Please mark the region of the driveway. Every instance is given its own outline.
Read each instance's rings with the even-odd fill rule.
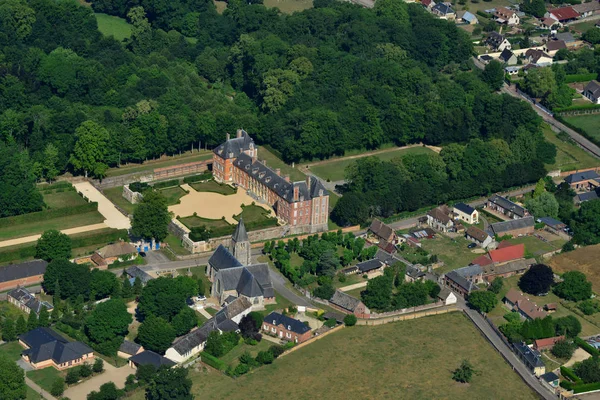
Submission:
[[[123,229],[127,229],[131,228],[131,224],[129,218],[119,212],[112,202],[111,202],[97,189],[88,181],[73,184],[77,191],[81,193],[90,200],[98,203],[98,211],[103,215],[105,219],[104,223],[110,228]]]
[[[22,368],[25,372],[32,371],[33,369],[33,367],[22,358],[20,358],[20,359],[16,361],[17,365]]]
[[[105,361],[104,364],[105,371],[101,374],[93,377],[86,381],[77,385],[70,387],[65,391],[63,396],[67,397],[72,400],[87,400],[87,395],[93,391],[99,391],[100,386],[109,382],[113,382],[118,388],[122,388],[125,386],[125,382],[128,375],[135,374],[135,369],[127,365],[120,368],[116,368]]]

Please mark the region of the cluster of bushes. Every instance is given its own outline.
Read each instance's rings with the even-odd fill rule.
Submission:
[[[172,187],[181,185],[180,184],[180,180],[178,179],[175,179],[171,180],[158,182],[153,184],[153,188],[156,189],[160,189]]]
[[[600,390],[600,357],[594,356],[575,364],[572,369],[563,366],[560,368],[562,377],[569,379],[561,381],[560,386],[568,390],[573,390],[574,394],[587,392],[596,390]]]
[[[142,193],[150,188],[149,184],[144,182],[134,182],[129,184],[129,189],[134,192]]]
[[[247,373],[254,368],[257,368],[263,365],[270,364],[286,350],[294,346],[294,342],[288,342],[285,346],[277,345],[271,346],[268,351],[262,351],[258,352],[257,356],[253,358],[249,352],[246,352],[239,357],[239,363],[235,368],[230,365],[225,372],[229,376],[236,377]]]
[[[55,191],[57,192],[61,192],[66,190],[70,191],[71,190],[75,190],[75,189],[70,182],[66,181],[60,181],[49,185],[41,186],[38,187],[38,191],[42,193],[47,193]]]
[[[235,225],[230,225],[226,227],[208,228],[204,225],[197,227],[192,227],[189,235],[190,239],[196,242],[201,241],[207,240],[211,238],[232,235],[235,229]]]
[[[574,338],[580,333],[582,328],[580,322],[575,316],[571,315],[554,319],[550,316],[540,319],[521,321],[518,313],[509,313],[504,316],[508,323],[504,324],[499,327],[500,331],[512,342],[518,342],[525,341],[530,343],[534,340],[547,338],[557,336],[564,335],[569,338]]]
[[[205,171],[205,172],[199,175],[195,175],[186,177],[184,177],[183,182],[188,184],[191,183],[203,181],[208,180],[212,178],[212,172],[210,171]]]
[[[204,352],[205,352],[215,357],[221,357],[228,353],[236,346],[242,342],[242,338],[238,333],[234,332],[229,332],[221,334],[217,331],[214,331],[210,333],[205,345]]]
[[[591,80],[595,80],[598,74],[594,73],[586,73],[584,74],[574,74],[566,75],[565,78],[565,83],[583,82],[587,82]]]
[[[594,357],[599,357],[600,355],[600,351],[596,348],[592,346],[584,340],[578,337],[577,337],[575,338],[574,339],[574,343],[578,346],[580,347]]]
[[[50,392],[53,396],[60,396],[64,393],[65,387],[65,383],[70,386],[77,384],[82,379],[88,378],[95,374],[100,373],[104,371],[104,364],[102,359],[97,358],[92,366],[87,363],[82,364],[81,366],[75,367],[69,369],[65,378],[59,377],[53,383]]]
[[[592,315],[600,311],[600,304],[599,302],[594,300],[589,299],[581,302],[577,304],[577,308],[582,311],[585,315]]]

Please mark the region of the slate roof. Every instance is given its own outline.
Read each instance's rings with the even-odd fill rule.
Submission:
[[[375,258],[376,258],[381,261],[387,265],[392,265],[397,262],[401,262],[405,263],[402,260],[395,256],[383,250],[379,249],[376,253]]]
[[[232,240],[236,242],[245,242],[249,241],[248,235],[243,221],[243,218],[240,218],[240,220],[236,227],[236,228],[232,237]]]
[[[480,242],[484,242],[489,236],[488,233],[487,233],[480,229],[474,226],[470,226],[466,231],[466,235],[475,239]]]
[[[492,263],[488,265],[482,266],[483,271],[484,275],[499,275],[508,273],[521,271],[536,263],[536,259],[530,258],[529,259],[517,260],[506,263],[499,265]]]
[[[417,267],[413,265],[407,265],[406,268],[406,272],[404,273],[410,277],[415,280],[427,275]]]
[[[514,53],[510,50],[505,48],[499,56],[499,59],[503,62],[507,63],[514,55]]]
[[[136,343],[126,340],[124,340],[124,341],[119,348],[119,351],[130,355],[134,355],[138,353],[138,352],[142,347],[142,346]]]
[[[484,61],[490,61],[494,59],[491,56],[487,55],[481,55],[479,58]]]
[[[114,243],[103,247],[96,252],[104,258],[117,257],[134,253],[137,253],[137,249],[129,243],[125,242],[117,242],[119,243]]]
[[[242,265],[233,255],[226,247],[220,244],[215,251],[211,256],[208,261],[208,262],[215,271],[226,269],[241,267]]]
[[[49,311],[53,311],[53,305],[45,301],[42,301],[36,298],[34,294],[30,293],[26,288],[19,287],[8,292],[8,295],[27,307],[33,312],[37,314],[41,311],[42,307],[44,307]]]
[[[511,201],[501,196],[494,194],[487,200],[493,203],[503,208],[503,209],[512,211],[515,214],[521,217],[525,215],[526,210],[522,207]]]
[[[449,297],[452,292],[447,288],[442,288],[439,293],[438,296],[438,298],[442,299],[444,301]]]
[[[455,204],[454,207],[452,207],[466,214],[471,215],[476,211],[474,208],[464,203],[459,203]],[[505,50],[502,53],[502,55],[503,53],[508,50]],[[508,52],[512,53],[509,49]]]
[[[276,312],[272,312],[264,318],[264,322],[271,324],[275,326],[282,325],[288,330],[300,335],[310,331],[310,327],[298,320],[281,314]]]
[[[579,203],[585,202],[586,201],[595,200],[600,198],[600,189],[595,190],[579,194],[576,196]]]
[[[346,268],[345,268],[341,270],[342,273],[347,274],[354,273],[358,271],[358,267],[356,266],[351,266]]]
[[[232,319],[239,315],[248,309],[252,307],[251,303],[247,298],[243,297],[239,297],[232,301],[226,306],[220,310],[219,310],[217,314],[221,313],[225,315],[227,319]]]
[[[597,80],[593,80],[588,83],[584,89],[584,92],[589,91],[591,92],[593,96],[597,98],[600,97],[600,84]]]
[[[528,347],[525,343],[512,343],[517,353],[522,357],[527,360],[530,365],[534,367],[542,367],[545,365],[541,359],[541,354],[537,351]]]
[[[553,36],[558,40],[561,40],[565,42],[566,43],[570,43],[575,41],[575,39],[572,33],[570,32],[560,32],[562,33],[557,33]]]
[[[86,354],[94,352],[90,347],[81,342],[70,342],[49,328],[44,327],[40,327],[19,336],[19,339],[27,345],[29,349],[23,351],[23,354],[27,355],[33,363],[38,363],[43,361],[52,360],[57,364],[60,364],[81,358]]]
[[[559,377],[553,372],[549,372],[542,375],[541,376],[542,379],[549,383],[551,383],[557,380],[559,380]]]
[[[486,42],[495,48],[499,48],[497,47],[505,40],[504,36],[496,32],[491,32],[488,36],[486,40]]]
[[[334,294],[329,301],[331,303],[347,310],[353,312],[356,308],[361,302],[360,300],[338,290],[336,290]]]
[[[215,325],[215,324],[207,322],[199,328],[190,332],[179,339],[173,344],[172,348],[176,351],[181,355],[183,355],[190,351],[194,348],[199,346],[207,340],[210,333],[218,328]]]
[[[389,226],[377,219],[374,219],[371,224],[369,228],[370,231],[377,236],[385,240],[390,241],[394,238],[394,230]]]
[[[466,291],[467,293],[471,292],[474,286],[471,282],[467,280],[462,276],[454,270],[449,272],[445,275],[446,278],[451,280]]]
[[[136,365],[153,365],[157,369],[163,366],[171,367],[177,364],[165,357],[164,357],[159,354],[149,350],[146,350],[128,359]]]
[[[154,279],[152,276],[137,266],[134,266],[127,269],[126,268],[126,272],[130,277],[135,278],[140,278],[140,279],[144,284],[153,279]]]
[[[522,218],[515,220],[505,221],[496,223],[489,225],[493,235],[501,236],[505,233],[513,230],[520,229],[528,227],[532,227],[535,225],[533,216]]]
[[[434,6],[433,9],[435,11],[442,15],[453,14],[454,12],[454,10],[449,6],[443,3],[439,3]]]
[[[215,148],[213,152],[222,158],[226,159],[235,158],[239,157],[245,151],[250,150],[251,145],[254,146],[254,141],[246,131],[242,130],[240,137],[231,138]]]
[[[567,225],[560,221],[555,219],[551,217],[543,217],[538,219],[546,225],[559,229],[563,228]]]
[[[42,275],[45,273],[48,262],[41,260],[34,260],[27,262],[0,267],[0,283],[21,279],[33,276]]]
[[[543,51],[542,50],[534,49],[528,49],[525,54],[526,57],[529,58],[532,63],[538,63],[539,60],[544,57],[548,58],[552,58],[550,56]]]
[[[371,259],[357,264],[358,270],[362,273],[371,271],[375,269],[381,268],[384,264],[380,260],[376,259]]]
[[[340,313],[329,311],[324,314],[323,315],[323,319],[327,320],[331,319],[335,319],[337,323],[342,323],[344,319],[344,315]]]
[[[224,269],[217,272],[217,278],[221,280],[223,287],[223,291],[234,290],[248,297],[255,297],[259,296],[270,297],[274,297],[273,285],[271,281],[267,264],[257,264],[248,266]]]

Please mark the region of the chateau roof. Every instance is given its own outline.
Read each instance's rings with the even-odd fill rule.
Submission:
[[[227,159],[236,158],[240,156],[243,152],[251,149],[254,145],[253,139],[249,136],[247,132],[241,129],[241,136],[239,137],[231,138],[215,148],[213,152],[222,158]]]

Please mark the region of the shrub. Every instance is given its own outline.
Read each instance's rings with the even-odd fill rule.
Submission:
[[[79,368],[72,368],[68,370],[65,380],[67,384],[72,385],[78,382],[79,381],[80,373]]]
[[[509,323],[514,322],[520,322],[521,320],[520,314],[517,312],[513,312],[507,313],[503,316]]]
[[[573,372],[573,370],[567,367],[562,366],[561,365],[560,370],[562,376],[567,378],[573,382],[576,383],[580,383],[581,379]]]
[[[224,362],[217,358],[205,352],[201,352],[201,361],[210,366],[216,369],[221,371],[225,370],[226,366]]]
[[[346,282],[347,278],[346,274],[342,273],[338,274],[338,281],[342,283]]]
[[[91,376],[93,372],[92,367],[87,363],[85,363],[81,365],[79,373],[81,377],[85,378]]]
[[[142,193],[148,189],[149,189],[150,185],[149,187],[148,183],[136,182],[132,182],[134,183],[129,184],[129,189],[134,192],[137,192]]]
[[[576,306],[586,315],[592,315],[597,312],[600,311],[600,304],[596,301],[590,300],[586,300],[581,302]]]
[[[347,314],[344,318],[344,324],[347,326],[352,326],[356,325],[357,321],[357,317],[353,314]]]
[[[155,183],[153,186],[154,189],[161,189],[170,187],[179,186],[180,182],[179,179],[175,179],[171,180],[165,181]]]
[[[257,356],[256,358],[256,362],[260,364],[271,364],[274,360],[274,356],[271,352],[267,351],[260,351]]]
[[[238,376],[246,374],[250,369],[248,365],[246,364],[238,364],[234,370],[233,374],[234,376]]]
[[[193,183],[211,179],[213,174],[209,171],[205,171],[205,172],[199,175],[189,176],[184,178],[183,181],[185,183]]]
[[[574,352],[576,347],[573,343],[563,340],[561,340],[552,347],[551,352],[554,356],[565,359],[570,359]]]
[[[278,358],[284,351],[285,353],[285,349],[283,346],[279,345],[275,344],[277,345],[272,345],[269,349],[269,351],[272,355],[273,353],[274,358]]]
[[[324,325],[330,328],[332,328],[336,326],[336,324],[337,324],[335,319],[327,319],[329,320],[325,321]]]
[[[93,372],[95,373],[99,373],[103,371],[104,369],[104,363],[102,359],[100,358],[96,358],[96,360],[93,366]]]
[[[65,385],[65,381],[61,378],[59,376],[53,383],[50,392],[52,395],[57,397],[62,395],[64,392]]]
[[[600,356],[600,351],[582,339],[578,337],[574,337],[574,343],[578,346],[580,347],[591,355],[595,357],[596,357]]]

